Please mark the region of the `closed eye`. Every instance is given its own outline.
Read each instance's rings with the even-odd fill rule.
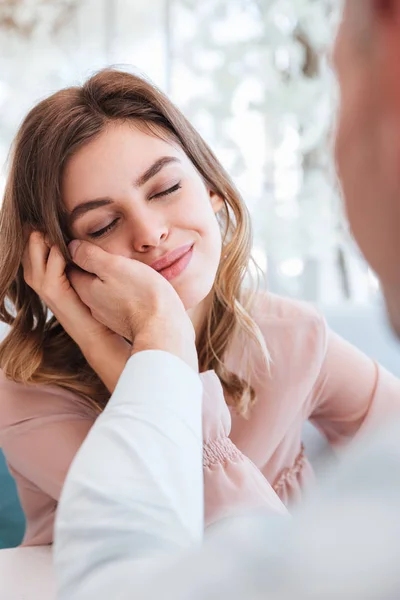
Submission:
[[[181,182],[180,182],[169,188],[150,197],[150,199],[158,198],[166,196],[173,193],[177,191],[182,188]]]
[[[94,239],[99,238],[103,236],[107,233],[113,229],[119,220],[119,218],[115,218],[110,224],[103,228],[97,231],[88,234],[89,237]],[[167,196],[177,191],[182,188],[181,182],[178,183],[171,187],[150,197],[150,200],[155,198],[159,198]]]
[[[88,234],[89,237],[93,238],[97,238],[101,237],[114,228],[119,219],[120,218],[115,218],[110,224],[103,228],[97,231]]]

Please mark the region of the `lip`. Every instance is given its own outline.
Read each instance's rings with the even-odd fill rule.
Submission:
[[[168,253],[159,259],[154,262],[150,265],[153,269],[159,272],[163,270],[168,268],[178,261],[186,254],[191,250],[194,244],[195,243],[191,242],[172,251]]]

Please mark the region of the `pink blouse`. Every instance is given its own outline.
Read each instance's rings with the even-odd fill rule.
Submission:
[[[371,423],[375,424],[400,408],[400,381],[328,329],[324,320],[314,307],[268,294],[259,294],[254,307],[253,315],[265,338],[271,357],[270,372],[263,364],[257,351],[249,347],[244,355],[240,341],[233,345],[226,359],[229,369],[241,375],[244,361],[249,360],[252,367],[251,383],[256,392],[257,401],[247,420],[228,408],[220,382],[213,371],[201,374],[204,392],[203,411],[205,510],[206,525],[230,512],[266,506],[282,514],[286,512],[273,490],[286,505],[299,501],[306,486],[313,481],[313,472],[303,449],[301,436],[304,423],[310,419],[335,447],[343,445]],[[52,543],[54,515],[61,489],[70,464],[96,417],[95,411],[77,395],[54,386],[24,386],[8,380],[0,373],[0,443],[17,484],[20,498],[28,522],[23,545],[38,545]]]

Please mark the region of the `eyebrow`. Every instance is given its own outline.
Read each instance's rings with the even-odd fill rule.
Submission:
[[[171,156],[163,156],[155,161],[146,171],[135,180],[134,186],[138,188],[143,186],[166,166],[173,163],[179,163],[181,162],[179,158]],[[70,226],[80,217],[87,212],[113,203],[112,199],[108,197],[94,199],[78,204],[71,212],[69,216]]]
[[[181,162],[179,158],[171,156],[165,156],[160,158],[156,161],[140,176],[139,176],[135,182],[135,187],[141,187],[144,185],[152,178],[162,170],[162,168],[172,163],[179,163]]]

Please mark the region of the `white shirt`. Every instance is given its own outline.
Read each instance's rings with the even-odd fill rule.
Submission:
[[[203,507],[201,409],[202,389],[199,378],[187,365],[174,356],[158,351],[139,353],[129,360],[108,406],[93,427],[72,465],[60,501],[56,523],[55,560],[60,587],[60,600],[318,600],[357,600],[397,598],[400,587],[398,560],[400,549],[400,422],[349,454],[341,470],[332,476],[319,495],[290,520],[273,515],[236,519],[225,523],[208,536],[203,545]]]
[[[131,357],[106,408],[93,427],[71,466],[59,503],[55,534],[55,561],[60,583],[60,598],[67,600],[114,600],[134,597],[131,586],[135,579],[135,570],[142,570],[147,559],[154,566],[158,556],[171,556],[202,541],[204,527],[201,408],[202,404],[202,386],[198,375],[185,363],[173,355],[159,351],[145,351]]]

